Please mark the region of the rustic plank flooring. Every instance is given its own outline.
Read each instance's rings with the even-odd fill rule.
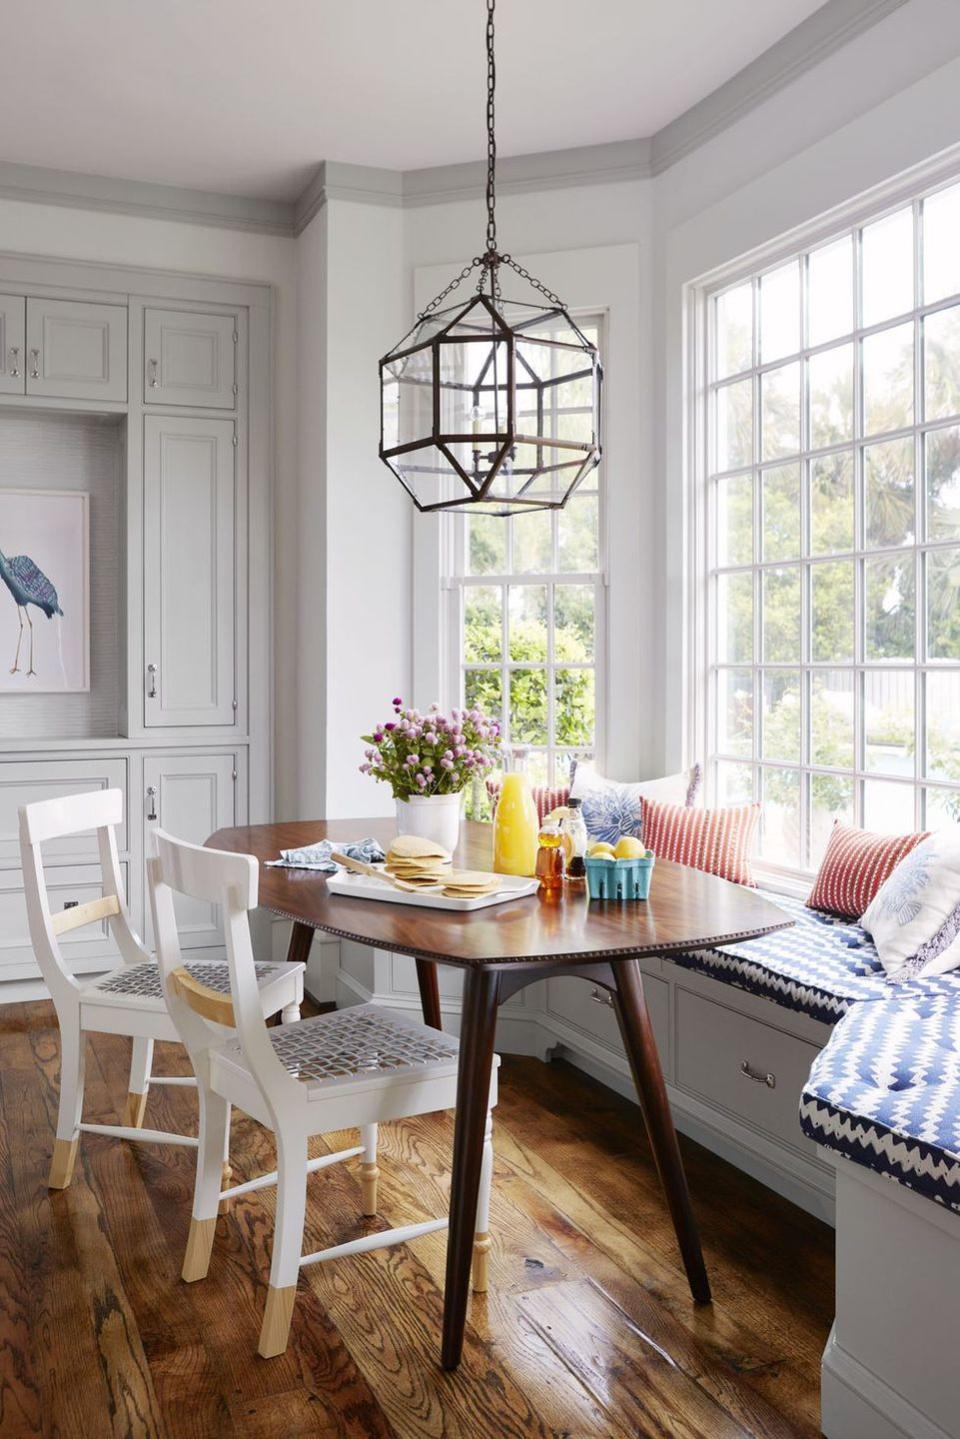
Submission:
[[[0,1006],[0,1436],[57,1439],[196,1439],[237,1435],[249,1439],[624,1439],[805,1439],[819,1434],[818,1364],[832,1316],[833,1232],[691,1142],[681,1141],[715,1295],[713,1307],[696,1309],[689,1298],[637,1109],[565,1064],[505,1058],[495,1127],[496,1159],[490,1293],[472,1300],[463,1365],[454,1376],[437,1367],[445,1236],[303,1271],[288,1352],[269,1362],[255,1354],[269,1258],[274,1194],[268,1190],[233,1201],[220,1218],[209,1279],[189,1287],[178,1279],[190,1208],[193,1154],[84,1136],[72,1187],[52,1196],[45,1185],[53,1134],[59,1049],[51,1005]],[[446,1114],[382,1128],[381,1221],[359,1218],[360,1186],[353,1164],[324,1171],[311,1181],[305,1246],[312,1251],[377,1226],[415,1222],[446,1210],[452,1122]],[[86,1118],[120,1115],[125,1095],[128,1041],[99,1035],[88,1048]],[[238,1180],[273,1167],[271,1138],[239,1114],[233,1124],[233,1164]],[[195,1123],[195,1094],[175,1087],[151,1093],[146,1123],[190,1132]],[[158,1044],[158,1072],[186,1072],[181,1053]],[[342,1135],[316,1143],[341,1148]]]

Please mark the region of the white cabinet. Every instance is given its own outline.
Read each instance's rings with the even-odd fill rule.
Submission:
[[[150,832],[157,825],[189,843],[201,844],[217,829],[235,824],[237,819],[238,756],[234,753],[205,755],[147,755],[143,761],[145,838],[144,852],[147,857],[153,853]],[[178,895],[176,903],[181,945],[186,948],[218,946],[223,943],[218,907]],[[152,945],[152,923],[147,904],[147,931]]]
[[[236,645],[236,532],[235,429],[233,420],[149,415],[144,420],[144,633],[145,645],[144,706],[146,727],[234,725],[236,721],[235,649]]]
[[[238,324],[237,316],[163,309],[146,309],[144,324],[144,403],[232,410],[236,407],[238,390],[237,363]]]
[[[28,298],[26,306],[26,394],[31,395],[122,403],[127,397],[127,309],[122,306],[60,300]]]
[[[0,394],[25,394],[25,384],[26,300],[21,296],[0,294]]]
[[[18,809],[23,805],[76,794],[118,788],[124,792],[126,810],[127,762],[124,758],[85,758],[79,756],[66,759],[25,759],[0,762],[0,866],[20,866]],[[98,862],[98,847],[95,832],[89,831],[46,843],[43,848],[45,861],[58,864]],[[127,850],[127,830],[125,820],[118,830],[118,845],[122,852]]]

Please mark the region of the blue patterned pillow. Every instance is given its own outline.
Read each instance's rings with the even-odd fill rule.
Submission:
[[[693,806],[701,785],[702,772],[699,764],[674,775],[642,782],[623,782],[611,780],[598,774],[591,764],[577,764],[571,783],[571,798],[581,798],[583,814],[588,834],[592,840],[602,840],[612,844],[628,834],[642,839],[643,821],[643,802],[645,798],[665,803]]]

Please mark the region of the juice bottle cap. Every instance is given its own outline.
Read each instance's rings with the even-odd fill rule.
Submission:
[[[572,796],[568,798],[567,803],[568,807],[575,809],[581,808],[582,804],[582,798]]]

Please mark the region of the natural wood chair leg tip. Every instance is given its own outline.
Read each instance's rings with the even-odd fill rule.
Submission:
[[[57,1138],[55,1143],[48,1180],[48,1189],[65,1189],[71,1182],[73,1175],[78,1148],[79,1140],[64,1140]]]
[[[269,1287],[259,1341],[258,1352],[261,1357],[268,1359],[281,1355],[287,1349],[296,1293],[296,1284],[282,1288]]]
[[[492,1241],[489,1233],[476,1234],[473,1250],[472,1277],[472,1288],[475,1293],[487,1293],[489,1286],[489,1254],[492,1247]]]
[[[228,1187],[231,1183],[233,1179],[233,1168],[229,1161],[225,1160],[222,1165],[221,1178],[222,1187]]]
[[[182,1279],[187,1282],[194,1282],[205,1278],[208,1273],[217,1220],[215,1216],[207,1219],[191,1218],[189,1233],[181,1275]]]
[[[361,1166],[362,1212],[364,1217],[373,1218],[378,1214],[378,1183],[380,1170],[377,1164],[363,1162]]]
[[[129,1091],[127,1097],[124,1112],[123,1123],[125,1127],[138,1128],[142,1126],[147,1098],[147,1091],[140,1093]]]

